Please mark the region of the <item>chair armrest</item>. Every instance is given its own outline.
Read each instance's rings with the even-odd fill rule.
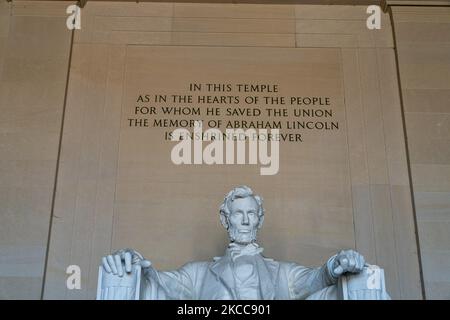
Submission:
[[[98,278],[97,295],[96,300],[139,300],[140,296],[141,269],[141,265],[132,265],[132,273],[125,273],[121,278],[117,275],[110,273],[105,272],[102,266],[99,267]]]
[[[391,300],[386,290],[385,281],[384,270],[374,265],[366,265],[360,273],[356,274],[347,274],[343,275],[339,278],[337,290],[338,298],[340,300]]]

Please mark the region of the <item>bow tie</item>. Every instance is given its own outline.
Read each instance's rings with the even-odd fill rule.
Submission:
[[[234,260],[241,256],[251,256],[259,254],[263,251],[263,248],[259,246],[259,245],[255,243],[251,243],[245,246],[241,246],[235,243],[230,243],[227,249],[233,261]]]

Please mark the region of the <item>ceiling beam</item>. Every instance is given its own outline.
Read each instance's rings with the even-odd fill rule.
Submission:
[[[164,2],[187,3],[213,3],[246,4],[306,4],[329,5],[362,5],[379,4],[384,0],[177,0],[173,1],[167,0],[89,0],[87,1],[106,2]],[[72,0],[11,0],[16,2],[25,1],[74,1]]]
[[[420,0],[422,1],[416,0],[385,0],[387,5],[394,6],[399,6],[397,5],[406,6],[450,6],[450,0]]]
[[[242,4],[304,4],[327,5],[369,5],[373,4],[378,5],[385,9],[388,6],[396,6],[400,5],[409,6],[450,6],[450,0],[178,0],[174,1],[166,0],[80,0],[78,1],[84,4],[88,1],[107,2],[105,1],[116,2],[167,2],[190,3],[219,3]],[[5,0],[9,2],[14,1],[75,1],[73,0]]]

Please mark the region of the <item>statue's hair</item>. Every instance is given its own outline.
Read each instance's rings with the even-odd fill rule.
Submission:
[[[251,197],[255,200],[258,205],[258,211],[259,221],[258,228],[261,228],[264,218],[264,214],[263,201],[262,197],[256,195],[250,187],[244,185],[235,188],[230,191],[226,196],[220,208],[220,218],[223,226],[228,230],[229,227],[228,222],[228,218],[231,213],[230,208],[232,202],[236,199],[240,199],[244,198]]]

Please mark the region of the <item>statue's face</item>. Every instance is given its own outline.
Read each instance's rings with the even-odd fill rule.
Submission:
[[[243,244],[247,244],[251,242],[256,240],[256,234],[260,219],[258,215],[258,211],[259,207],[257,203],[253,197],[248,197],[244,198],[238,198],[232,201],[230,210],[231,212],[228,218],[229,226],[228,230],[231,241]]]

